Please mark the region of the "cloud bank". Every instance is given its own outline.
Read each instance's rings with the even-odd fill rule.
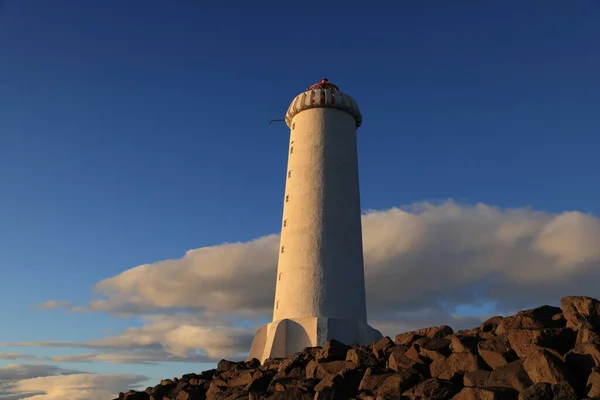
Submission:
[[[495,313],[504,313],[545,303],[556,304],[560,297],[573,294],[597,296],[600,282],[600,218],[578,212],[548,213],[525,209],[503,209],[482,204],[467,207],[450,201],[440,204],[422,203],[380,211],[368,211],[363,218],[365,269],[370,323],[389,335],[429,325],[446,323],[457,329],[475,326],[485,315],[467,316],[456,315],[456,308],[468,305],[495,304]],[[103,355],[81,354],[79,360],[147,362],[154,360],[213,360],[222,357],[235,358],[247,351],[256,327],[272,315],[279,235],[270,235],[244,243],[230,243],[190,250],[181,258],[137,266],[97,283],[94,288],[99,298],[86,305],[75,306],[63,300],[44,303],[43,308],[65,308],[73,312],[96,311],[138,315],[145,322],[142,327],[131,328],[116,335],[83,343],[78,346],[112,352]],[[29,343],[29,345],[72,346],[64,343]],[[137,352],[124,353],[123,349]]]
[[[52,365],[29,365],[11,364],[0,367],[0,400],[18,400],[22,399],[35,400],[60,400],[64,399],[75,400],[104,400],[116,397],[118,393],[126,388],[133,388],[141,383],[147,377],[132,375],[108,374],[92,374],[63,369]]]

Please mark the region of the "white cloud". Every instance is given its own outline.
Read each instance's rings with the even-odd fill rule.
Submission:
[[[597,295],[600,280],[600,218],[576,212],[557,214],[538,212],[528,209],[502,209],[481,204],[466,206],[448,202],[438,205],[424,203],[382,211],[372,211],[363,216],[365,270],[370,321],[390,336],[402,330],[447,323],[457,329],[477,325],[478,319],[451,317],[455,306],[479,302],[494,301],[501,310],[513,310],[544,303],[555,303],[564,295]],[[182,258],[141,265],[99,282],[94,288],[102,298],[77,309],[126,313],[167,312],[184,309],[193,310],[193,314],[144,316],[145,326],[130,329],[111,337],[85,342],[84,347],[105,349],[132,348],[154,351],[157,356],[169,354],[178,357],[197,356],[194,349],[209,358],[233,355],[247,349],[259,318],[270,318],[273,303],[278,243],[278,235],[270,235],[245,243],[224,244],[188,251]],[[232,318],[249,320],[248,328],[232,328]],[[46,303],[46,309],[62,303]],[[67,344],[48,343],[54,347]]]
[[[104,400],[116,397],[119,392],[136,386],[148,378],[142,376],[113,374],[93,374],[67,370],[51,365],[24,365],[12,364],[0,367],[0,400],[15,400],[19,399],[38,400],[60,400],[64,399],[75,400]]]

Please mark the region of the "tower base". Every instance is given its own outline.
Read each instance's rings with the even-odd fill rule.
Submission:
[[[261,362],[269,358],[283,358],[300,351],[307,347],[322,346],[332,338],[348,345],[353,344],[365,345],[374,342],[382,338],[382,334],[377,330],[366,324],[358,321],[334,318],[320,317],[311,318],[291,319],[281,319],[263,326],[258,330],[252,343],[248,359],[258,358]]]

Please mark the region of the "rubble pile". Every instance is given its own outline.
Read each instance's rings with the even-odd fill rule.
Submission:
[[[309,348],[283,359],[268,359],[262,364],[256,359],[244,362],[220,361],[216,369],[185,375],[178,379],[167,379],[143,392],[131,391],[119,394],[118,400],[228,400],[247,399],[334,400],[338,399],[407,400],[494,400],[498,399],[543,400],[600,399],[600,301],[587,297],[572,296],[561,299],[561,308],[546,305],[507,317],[492,317],[476,328],[454,332],[449,326],[430,327],[397,335],[393,341],[389,336],[371,344],[350,346],[331,340],[322,347]]]

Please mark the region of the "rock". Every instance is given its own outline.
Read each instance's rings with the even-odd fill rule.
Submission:
[[[553,317],[562,311],[560,308],[546,305],[532,309],[520,311],[515,316],[506,317],[501,320],[495,330],[495,335],[501,335],[513,329],[532,329],[555,328],[565,327],[560,320],[554,320]]]
[[[281,391],[270,394],[265,399],[274,400],[313,400],[314,394],[304,391],[299,388],[289,388],[285,392]]]
[[[559,354],[547,349],[536,349],[530,353],[523,361],[523,366],[533,383],[545,382],[555,384],[565,380],[565,365]]]
[[[574,384],[577,389],[581,391],[593,369],[600,367],[600,341],[591,341],[591,342],[580,344],[570,351],[565,356],[565,362],[569,370],[574,372]]]
[[[405,332],[407,333],[403,333],[396,335],[394,341],[397,345],[412,344],[413,341],[422,337],[415,332]]]
[[[253,372],[251,371],[244,371],[239,375],[228,382],[228,386],[231,387],[242,386],[246,386],[250,384],[253,380]]]
[[[592,398],[596,397],[600,397],[600,369],[594,368],[588,377],[586,384],[585,392],[588,397]]]
[[[395,345],[394,341],[388,337],[384,337],[373,344],[372,351],[375,356],[379,359],[384,359],[391,350]]]
[[[374,374],[372,369],[368,368],[357,390],[379,396],[389,396],[398,395],[418,383],[423,378],[421,374],[415,370],[408,370],[397,373]]]
[[[556,328],[552,329],[517,329],[509,331],[507,335],[510,345],[519,357],[523,358],[532,350],[539,347],[547,348],[555,350],[561,354],[565,353],[574,347],[577,334],[570,328]]]
[[[437,327],[432,327],[420,329],[416,332],[418,335],[431,338],[442,338],[446,336],[454,333],[451,327],[446,325],[442,325]]]
[[[495,369],[516,360],[518,358],[505,335],[500,335],[489,339],[487,339],[478,343],[478,352],[484,361],[488,364],[490,368]]]
[[[245,363],[246,368],[249,369],[255,369],[259,368],[261,364],[259,360],[255,358],[253,358]]]
[[[453,380],[456,375],[462,375],[468,372],[471,372],[487,368],[487,366],[481,357],[470,352],[463,352],[459,353],[453,353],[447,358],[441,358],[433,361],[430,366],[431,377],[448,380]]]
[[[391,353],[388,358],[387,362],[386,367],[397,372],[404,370],[413,368],[418,369],[426,364],[425,362],[419,359],[419,362],[407,357],[403,354],[397,353]]]
[[[345,365],[345,361],[322,361],[312,360],[307,364],[306,369],[306,377],[311,378],[322,379],[325,375],[336,374],[342,370]]]
[[[220,360],[217,366],[217,372],[221,372],[228,371],[236,367],[237,365],[237,363],[223,359],[221,360]]]
[[[567,326],[578,332],[576,343],[579,344],[585,343],[593,339],[600,337],[600,302],[593,298],[582,296],[569,296],[561,299],[561,306],[563,310],[563,314],[566,320]]]
[[[424,328],[420,329],[416,331],[407,332],[396,335],[394,342],[399,345],[406,344],[411,344],[416,340],[420,338],[426,337],[431,338],[442,338],[453,333],[453,331],[451,327],[445,325],[441,325],[443,326]]]
[[[521,360],[517,360],[503,366],[498,367],[497,369],[491,372],[486,383],[486,387],[506,387],[514,389],[519,392],[520,392],[534,384],[524,368]]]
[[[423,360],[427,362],[431,362],[437,359],[445,358],[451,354],[449,347],[450,341],[443,338],[434,338],[424,337],[414,341],[411,347],[405,354],[408,357],[416,361]]]
[[[578,398],[573,388],[565,381],[556,384],[552,384],[545,382],[536,383],[523,391],[519,395],[518,400],[577,400]]]
[[[478,353],[477,347],[478,343],[482,340],[477,336],[473,335],[452,334],[445,337],[445,339],[450,341],[450,350],[455,353],[466,352],[470,352],[474,354]]]
[[[451,398],[454,400],[518,400],[518,392],[513,389],[507,388],[487,388],[465,387],[455,396]]]
[[[327,361],[332,361],[345,360],[347,352],[350,348],[350,347],[336,340],[332,339],[325,343],[322,349],[319,353],[315,358],[320,360]]]
[[[452,382],[435,378],[430,378],[416,385],[403,393],[403,396],[411,400],[445,400],[450,399],[460,391],[460,387],[453,383]]]
[[[490,371],[480,370],[475,371],[464,373],[463,382],[464,386],[469,387],[486,387],[490,375]]]
[[[479,330],[484,333],[494,333],[500,323],[505,318],[501,316],[494,316],[485,321],[479,325]]]
[[[148,394],[144,392],[140,392],[130,391],[128,392],[123,394],[123,400],[148,400],[149,398]]]
[[[346,356],[346,361],[352,362],[357,365],[361,365],[367,367],[373,367],[378,365],[379,363],[378,359],[371,353],[363,350],[357,349],[349,349]]]

